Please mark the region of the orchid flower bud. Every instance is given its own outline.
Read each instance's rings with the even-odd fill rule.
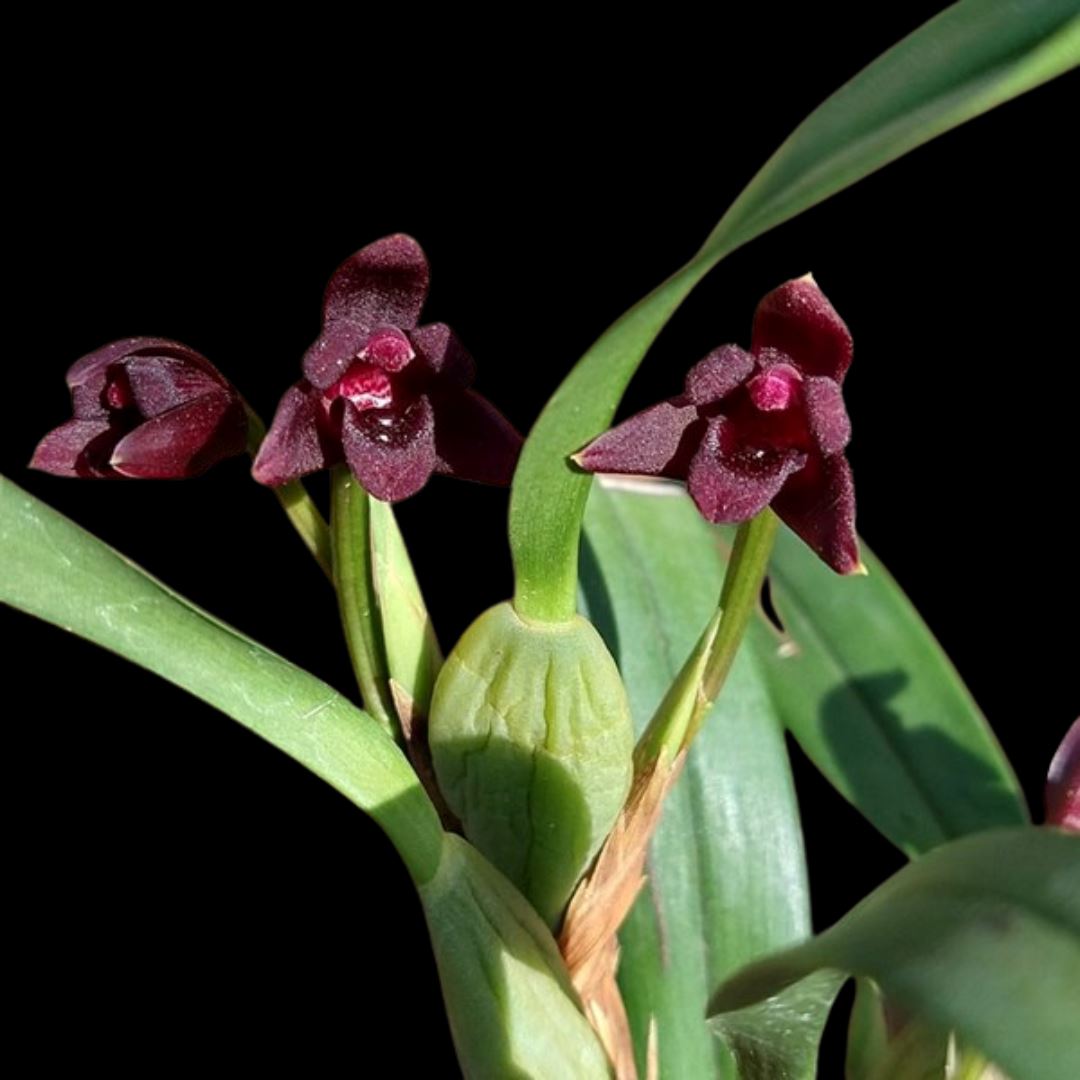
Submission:
[[[614,661],[593,625],[578,615],[566,623],[540,624],[524,621],[508,602],[488,610],[473,623],[446,660],[435,687],[428,733],[438,782],[451,810],[462,822],[467,837],[520,888],[550,925],[556,925],[574,888],[612,826],[626,798],[632,778],[633,731],[627,696]]]
[[[30,467],[62,476],[102,478],[184,478],[198,475],[223,459],[245,452],[248,423],[244,404],[237,390],[198,352],[180,343],[159,338],[132,338],[111,343],[81,358],[66,374],[75,417],[47,434],[39,443]]]

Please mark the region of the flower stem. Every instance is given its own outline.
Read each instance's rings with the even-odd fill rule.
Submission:
[[[371,511],[370,496],[357,482],[346,466],[334,466],[331,475],[331,536],[333,576],[343,627],[352,664],[366,710],[396,739],[401,739],[400,725],[390,693],[387,656],[373,573],[371,537]]]
[[[757,603],[780,520],[767,508],[751,520],[740,525],[725,576],[717,610],[641,738],[635,753],[636,770],[639,774],[661,758],[669,762],[690,745],[722,689]]]
[[[330,531],[324,518],[299,480],[272,489],[294,528],[327,577],[332,581],[333,577]],[[254,458],[266,433],[266,428],[261,419],[250,407],[245,405],[248,418],[248,453]]]
[[[687,735],[686,744],[693,738],[723,686],[758,602],[779,524],[777,516],[767,509],[739,527],[730,561],[724,578],[719,605],[722,616],[706,662],[702,685],[704,708],[697,713]]]

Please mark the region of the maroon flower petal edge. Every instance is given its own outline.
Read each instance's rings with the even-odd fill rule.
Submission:
[[[855,520],[854,487],[850,467],[845,457],[838,454],[827,458],[811,454],[802,470],[792,477],[772,502],[773,509],[784,522],[834,570],[841,574],[865,573],[859,557]]]
[[[466,390],[456,394],[441,395],[433,401],[435,416],[435,443],[438,460],[435,471],[462,479],[500,486],[511,482],[522,444],[522,437],[503,415],[486,399],[473,391]]]
[[[202,366],[191,363],[190,358],[166,355],[146,355],[141,353],[125,359],[123,369],[139,412],[146,418],[154,417],[208,394],[221,394],[239,399],[235,392],[224,380],[211,374]]]
[[[359,410],[349,402],[345,403],[342,421],[342,445],[346,461],[360,484],[370,495],[383,501],[396,502],[415,494],[427,483],[437,464],[434,429],[435,423],[433,409],[427,397],[423,396],[413,402],[403,411],[375,409]]]
[[[142,422],[117,442],[109,461],[111,468],[121,476],[144,479],[187,478],[199,475],[223,459],[242,453],[246,444],[247,421],[243,406],[236,397],[225,392],[216,392],[187,402]]]
[[[642,474],[684,478],[697,441],[694,436],[700,433],[699,415],[695,406],[665,400],[633,416],[597,438],[571,459],[587,472]]]
[[[464,387],[471,385],[475,376],[475,362],[455,333],[445,323],[436,323],[414,328],[409,333],[409,337],[423,363],[433,372],[448,384]]]
[[[106,464],[115,444],[124,434],[123,429],[117,429],[108,420],[75,418],[48,432],[40,441],[29,464],[30,468],[61,476],[85,478],[99,478],[113,476],[113,472]]]
[[[811,376],[804,381],[802,389],[806,417],[810,432],[819,451],[826,456],[838,453],[846,447],[851,437],[851,426],[839,384],[827,377]]]
[[[112,342],[95,350],[76,361],[68,370],[65,378],[70,389],[90,383],[96,383],[103,389],[106,369],[127,356],[146,350],[164,350],[184,354],[193,354],[192,350],[180,343],[168,339],[149,337],[133,337]]]
[[[321,407],[321,392],[302,379],[286,391],[279,404],[270,427],[256,455],[252,468],[253,477],[259,482],[271,486],[279,486],[312,472],[320,470],[340,461],[340,455],[331,452],[320,433],[319,414]]]
[[[852,337],[847,327],[811,276],[807,276],[787,282],[767,294],[760,302],[755,312],[751,344],[753,353],[770,348],[784,352],[805,376],[827,376],[841,383],[852,360]]]
[[[754,372],[755,361],[752,355],[736,345],[724,345],[714,350],[690,369],[685,380],[685,396],[695,405],[703,405],[718,401],[732,392]]]
[[[688,487],[691,496],[705,518],[714,523],[734,523],[746,521],[762,511],[772,502],[791,475],[803,466],[807,455],[797,450],[782,450],[748,449],[735,442],[731,422],[722,416],[712,419],[689,468]]]
[[[304,355],[303,372],[313,385],[325,390],[342,376],[374,330],[386,326],[408,331],[415,327],[427,295],[429,276],[427,259],[417,241],[403,234],[395,234],[369,244],[341,264],[331,277],[324,295],[322,334]]]
[[[1080,719],[1074,721],[1055,754],[1050,767],[1046,787],[1046,823],[1080,832]]]

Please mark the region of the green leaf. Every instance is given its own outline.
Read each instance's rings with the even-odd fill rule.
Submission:
[[[435,873],[442,845],[442,832],[436,812],[400,750],[371,717],[356,708],[332,688],[187,602],[90,534],[0,476],[0,600],[90,640],[158,674],[221,710],[316,773],[371,815],[388,834],[418,884]]]
[[[429,925],[454,1037],[468,1077],[607,1078],[607,1060],[579,1007],[551,933],[521,895],[464,840],[443,833],[437,815],[399,748],[377,723],[328,686],[187,602],[79,527],[0,476],[0,600],[99,644],[158,674],[226,713],[316,773],[370,814],[382,826],[402,856],[418,887]]]
[[[333,578],[349,655],[365,707],[389,735],[396,737],[401,729],[391,693],[383,625],[378,606],[371,546],[371,509],[374,502],[345,465],[333,468],[331,479],[331,525]]]
[[[568,458],[609,425],[625,387],[663,326],[702,277],[728,253],[941,133],[1080,64],[1080,22],[1074,0],[962,0],[896,45],[833,95],[797,129],[751,181],[692,260],[615,322],[585,354],[556,391],[527,439],[514,480],[510,514],[510,536],[516,576],[515,604],[522,615],[557,622],[573,613],[579,534],[591,479],[573,469]]]
[[[1018,782],[983,716],[933,636],[882,564],[863,545],[862,552],[869,575],[839,579],[788,529],[778,535],[770,571],[771,597],[790,639],[782,642],[762,620],[750,633],[779,716],[821,771],[886,837],[911,856],[951,839],[990,827],[1025,823],[1027,816]]]
[[[836,995],[845,978],[834,971],[821,971],[811,975],[760,1004],[721,1016],[714,1021],[713,1028],[731,1046],[740,1080],[814,1080],[817,1076],[817,1055],[822,1031]]]
[[[720,257],[850,185],[933,138],[1065,72],[1080,63],[1080,21],[1075,0],[961,0],[895,45],[829,98],[791,134],[732,205],[702,250]]]
[[[888,1025],[885,1013],[885,1002],[879,988],[870,979],[860,978],[856,980],[855,996],[848,1024],[848,1034],[845,1064],[845,1080],[872,1080],[876,1064],[886,1055],[889,1039]]]
[[[390,503],[370,499],[370,520],[372,583],[381,621],[391,693],[399,714],[407,709],[413,721],[429,715],[433,688],[442,663],[442,655],[405,544]]]
[[[469,844],[456,835],[446,833],[439,871],[420,891],[438,965],[449,1022],[462,1068],[467,1078],[538,1080],[600,1080],[609,1076],[608,1060],[579,1006],[554,939],[542,920],[516,889]]]
[[[944,845],[900,871],[833,927],[807,943],[749,965],[720,987],[709,1008],[714,1015],[751,1008],[823,968],[872,977],[886,995],[940,1030],[955,1031],[1016,1080],[1071,1080],[1080,1074],[1080,1042],[1075,1035],[1080,1008],[1080,837],[1053,830],[1029,827],[985,832]]]
[[[797,807],[782,734],[752,653],[741,651],[722,694],[689,753],[685,769],[666,802],[647,866],[648,883],[621,932],[620,984],[630,1019],[642,1074],[650,1018],[656,1018],[661,1076],[678,1080],[735,1075],[734,1062],[723,1043],[712,1037],[703,1019],[709,989],[748,959],[809,935],[810,923],[805,864]],[[593,487],[580,568],[584,605],[621,666],[639,733],[650,719],[715,610],[725,568],[720,533],[705,523],[685,494],[673,485],[621,483]],[[805,1064],[812,1046],[791,1050]]]
[[[948,1075],[950,1080],[958,1080],[946,1073],[949,1040],[948,1035],[920,1021],[895,1015],[902,1011],[887,1005],[879,988],[869,978],[858,978],[856,982],[856,993],[849,1024],[847,1051],[845,1063],[845,1080],[943,1080]],[[885,1016],[889,1007],[890,1017]]]

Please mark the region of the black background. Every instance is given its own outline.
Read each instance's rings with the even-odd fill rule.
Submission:
[[[450,321],[479,360],[479,387],[525,431],[566,370],[608,323],[688,257],[766,156],[817,103],[931,11],[908,5],[902,14],[712,13],[709,23],[677,18],[593,34],[572,23],[539,25],[526,11],[500,22],[359,26],[147,27],[138,48],[117,44],[133,27],[69,28],[78,56],[42,57],[23,84],[11,132],[14,296],[8,306],[3,471],[205,607],[346,691],[351,681],[331,594],[269,497],[235,460],[194,483],[69,482],[25,470],[37,437],[69,415],[63,372],[79,356],[119,336],[165,335],[194,345],[223,370],[267,419],[318,329],[322,285],[342,258],[379,236],[403,229],[422,241],[434,269],[425,321]],[[64,1036],[38,1046],[43,1061],[70,1054],[132,1067],[210,1062],[366,1073],[371,1057],[394,1046],[404,1072],[423,1059],[434,1076],[455,1072],[419,905],[392,849],[355,808],[270,747],[181,692],[52,628],[4,611],[8,689],[27,696],[7,711],[17,937],[31,959],[15,969],[29,1018]],[[1077,106],[1075,78],[1056,82],[950,133],[730,257],[702,285],[660,338],[625,401],[624,414],[676,391],[687,366],[720,342],[747,342],[754,303],[777,283],[810,270],[853,330],[857,355],[847,384],[861,532],[908,590],[984,707],[1033,800],[1054,747],[1077,710],[1075,607],[1080,591],[1073,526],[1077,395],[1075,173],[1064,134]],[[510,588],[504,492],[438,479],[399,510],[444,645]],[[819,925],[827,925],[901,861],[796,755]]]

